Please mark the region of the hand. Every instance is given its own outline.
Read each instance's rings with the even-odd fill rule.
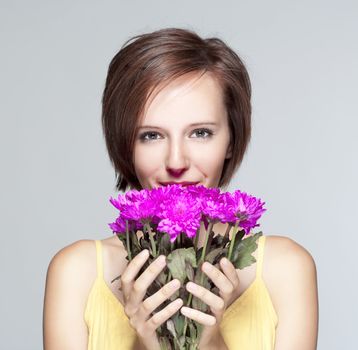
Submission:
[[[201,300],[209,306],[211,311],[214,316],[207,314],[195,309],[184,306],[180,310],[183,315],[192,319],[203,325],[204,325],[199,346],[199,348],[205,349],[214,344],[216,344],[221,347],[225,348],[225,344],[221,336],[219,325],[226,309],[230,304],[238,298],[238,287],[240,282],[235,268],[231,262],[228,259],[224,258],[220,260],[220,266],[223,272],[208,262],[203,262],[201,269],[214,283],[219,290],[220,297],[216,295],[207,289],[193,282],[188,282],[186,285],[186,289],[192,294]]]
[[[157,277],[166,265],[166,257],[162,255],[152,262],[140,276],[135,280],[136,276],[149,257],[148,250],[144,250],[132,259],[121,276],[121,286],[124,298],[124,309],[125,313],[129,319],[131,326],[136,330],[139,340],[144,348],[150,350],[159,350],[160,346],[158,338],[156,334],[156,329],[178,311],[183,304],[182,299],[178,298],[169,304],[151,317],[150,316],[153,311],[179,289],[180,285],[179,280],[175,279],[165,285],[157,292],[143,301],[147,289]]]

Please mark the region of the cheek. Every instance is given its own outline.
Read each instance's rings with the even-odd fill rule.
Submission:
[[[159,167],[162,161],[160,156],[161,152],[157,150],[154,151],[151,147],[142,147],[139,145],[134,148],[134,165],[135,171],[138,177],[145,177],[149,176],[152,172]]]
[[[226,149],[220,144],[213,143],[212,145],[205,145],[207,146],[193,151],[193,156],[195,153],[195,161],[196,165],[200,168],[202,172],[209,176],[215,176],[219,173],[220,175],[224,162],[226,153]]]

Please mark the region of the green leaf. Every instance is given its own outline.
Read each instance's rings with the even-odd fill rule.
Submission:
[[[214,261],[217,256],[222,252],[223,248],[219,247],[221,248],[217,248],[212,250],[206,255],[205,260],[206,261],[212,264],[213,264]]]
[[[171,248],[170,236],[166,233],[161,233],[160,231],[161,236],[159,239],[159,245],[158,243],[160,253],[158,254],[163,254],[167,256],[170,252]]]
[[[194,270],[191,264],[187,261],[186,260],[185,265],[186,274],[189,280],[192,281],[194,280]]]
[[[172,275],[173,279],[177,278],[183,285],[187,277],[187,273],[185,267],[187,262],[193,267],[197,266],[194,248],[192,247],[190,248],[180,248],[173,251],[167,256],[167,265]]]
[[[177,338],[177,335],[175,330],[175,326],[173,320],[169,319],[168,321],[167,319],[166,326],[168,330],[172,335],[175,338]]]
[[[196,329],[192,321],[190,319],[189,321],[189,325],[190,339],[194,340],[195,338],[196,340],[197,334]]]
[[[168,273],[165,268],[165,270],[162,270],[159,275],[158,275],[156,279],[160,284],[162,286],[164,286],[166,283]]]
[[[173,320],[176,332],[179,336],[181,336],[183,332],[185,320],[185,317],[181,314],[178,311],[172,318]]]
[[[258,245],[256,241],[261,235],[262,237],[262,232],[258,232],[251,236],[241,240],[236,237],[233,248],[232,262],[235,268],[242,269],[246,267],[251,265],[253,263],[257,261],[251,254],[257,249]]]
[[[193,282],[204,287],[205,288],[210,290],[210,284],[208,280],[208,278],[201,270],[201,268],[198,268]],[[192,300],[192,304],[193,308],[203,312],[205,312],[208,310],[208,306],[200,299],[195,296],[193,296]]]
[[[186,339],[184,335],[182,335],[179,339],[179,344],[182,346],[186,345],[185,344]]]

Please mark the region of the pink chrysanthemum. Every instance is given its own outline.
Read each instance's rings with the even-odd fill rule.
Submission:
[[[121,217],[118,217],[115,222],[111,223],[108,224],[112,231],[118,233],[125,233],[126,231],[126,220]],[[142,224],[139,222],[128,220],[128,229],[129,231],[134,230],[139,230],[142,228]]]
[[[227,199],[230,210],[227,214],[227,222],[231,222],[232,224],[236,224],[239,220],[239,226],[244,229],[245,233],[248,234],[250,230],[261,225],[256,223],[261,216],[266,210],[262,206],[266,203],[257,198],[239,190],[236,190],[233,194],[229,193]]]
[[[185,187],[175,184],[171,185],[163,186],[149,190],[144,188],[142,191],[132,190],[123,195],[119,195],[117,199],[110,198],[110,202],[120,211],[120,215],[114,223],[109,224],[110,228],[115,232],[125,232],[125,224],[127,219],[129,225],[129,229],[142,229],[144,224],[153,224],[157,225],[157,231],[169,233],[172,243],[181,232],[185,233],[189,237],[194,237],[200,226],[200,220],[204,221],[205,227],[209,221],[236,224],[237,222],[242,229],[248,234],[253,227],[261,226],[255,223],[266,209],[263,209],[263,202],[259,199],[237,189],[234,193],[226,192],[221,194],[219,188],[207,188],[202,185],[193,185]]]
[[[159,206],[160,208],[158,215],[160,221],[157,227],[158,231],[169,233],[171,242],[175,241],[176,237],[182,232],[191,238],[195,236],[200,225],[201,213],[201,208],[200,204],[196,198],[190,195],[191,194],[181,186],[176,184],[165,186],[168,188],[161,190],[171,194],[167,197],[162,197],[162,200]]]
[[[158,209],[156,200],[152,200],[152,193],[148,190],[144,189],[140,191],[136,190],[131,190],[123,195],[119,195],[117,200],[112,198],[109,201],[121,212],[115,223],[108,224],[114,232],[125,232],[125,220],[128,220],[130,229],[136,228],[137,229],[142,229],[145,223],[158,223],[157,213]]]

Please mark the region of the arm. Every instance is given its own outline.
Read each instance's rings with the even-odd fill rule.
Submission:
[[[318,322],[318,305],[317,274],[314,260],[307,250],[292,240],[287,238],[280,243],[278,258],[275,262],[275,271],[278,271],[275,291],[276,309],[279,320],[276,335],[275,350],[315,350],[317,346]]]
[[[95,258],[93,246],[93,242],[83,240],[74,243],[62,249],[52,258],[47,271],[43,316],[43,342],[45,350],[83,350],[87,349],[88,336],[87,327],[84,320],[84,309],[90,287],[95,278],[95,269],[93,265]]]

